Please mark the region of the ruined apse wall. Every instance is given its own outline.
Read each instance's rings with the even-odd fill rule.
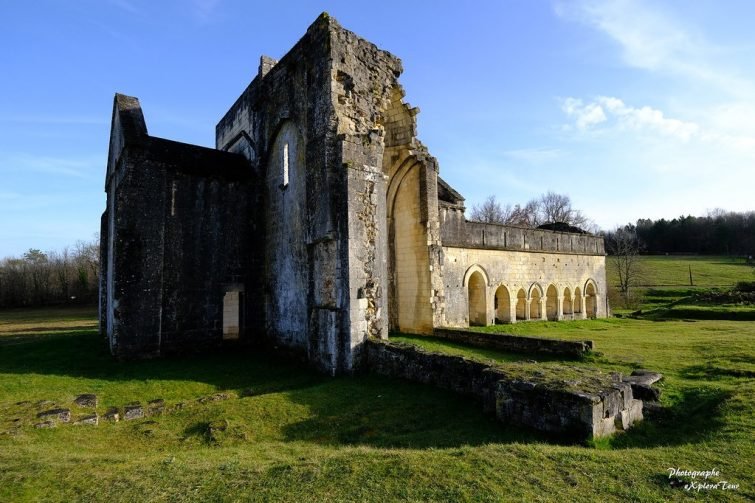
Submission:
[[[340,146],[336,137],[337,123],[331,95],[333,26],[328,15],[321,15],[310,27],[302,39],[278,62],[263,56],[257,76],[216,126],[216,145],[220,149],[242,153],[251,161],[253,171],[260,177],[259,189],[261,232],[254,238],[262,244],[263,267],[259,279],[260,293],[257,299],[264,309],[265,333],[270,342],[306,354],[310,362],[329,373],[351,370],[352,364],[349,273],[348,211],[346,192],[346,170],[342,168]]]
[[[493,324],[497,318],[512,322],[524,319],[576,319],[607,316],[605,254],[603,238],[592,235],[469,222],[464,219],[463,208],[441,205],[441,233],[444,249],[444,278],[446,290],[446,322],[448,326],[465,327],[470,323],[469,288],[470,275],[478,270],[484,279],[485,314],[486,324]],[[520,290],[524,291],[528,301],[522,303],[526,310],[517,312],[517,295]],[[557,296],[548,295],[549,284],[555,287]],[[595,297],[585,298],[590,287],[595,289]],[[530,303],[538,304],[538,308],[530,309]],[[502,304],[502,308],[496,309],[496,303]]]
[[[418,110],[402,102],[404,94],[398,80],[403,68],[398,58],[334,24],[332,90],[338,121],[341,161],[348,175],[349,263],[352,332],[351,343],[356,347],[368,336],[386,337],[388,329],[429,333],[440,320],[443,296],[442,283],[439,278],[441,257],[437,206],[437,163],[416,137],[416,117]]]
[[[222,342],[223,299],[226,292],[248,278],[249,272],[242,258],[248,254],[247,245],[251,228],[249,219],[237,217],[237,211],[245,211],[250,179],[246,160],[241,156],[149,136],[137,98],[115,95],[106,185],[107,207],[102,219],[101,255],[104,259],[100,317],[114,354],[123,357],[150,357],[177,350],[196,350]]]

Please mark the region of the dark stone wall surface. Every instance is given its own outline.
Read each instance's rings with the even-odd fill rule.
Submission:
[[[101,323],[110,341],[111,351],[117,356],[125,358],[156,356],[175,351],[197,351],[222,342],[222,316],[223,296],[228,285],[239,283],[259,274],[259,265],[251,246],[255,222],[254,213],[249,206],[252,177],[246,160],[242,156],[148,136],[137,99],[116,95],[107,183],[108,207],[102,218],[101,252],[104,272],[101,287]],[[252,332],[241,334],[250,338]]]
[[[261,246],[262,271],[258,279],[262,289],[257,300],[263,308],[264,334],[273,342],[291,349],[305,351],[313,365],[328,373],[351,371],[351,356],[348,284],[348,216],[346,202],[346,174],[342,167],[337,132],[337,121],[331,95],[331,54],[333,34],[337,28],[327,15],[321,15],[280,62],[262,57],[259,73],[216,126],[216,144],[219,148],[244,154],[261,180],[255,186],[260,230],[253,237]],[[288,164],[289,184],[284,183],[285,160]]]

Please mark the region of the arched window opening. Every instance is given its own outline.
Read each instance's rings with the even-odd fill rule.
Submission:
[[[507,323],[511,322],[511,299],[508,290],[505,286],[501,285],[497,290],[495,294],[495,313],[496,323]]]
[[[283,145],[282,156],[283,154],[282,165],[283,169],[282,178],[283,178],[282,183],[282,187],[287,187],[289,183],[289,143],[287,142]]]
[[[541,302],[542,296],[540,292],[539,288],[535,287],[531,289],[530,298],[530,320],[538,320],[542,318],[542,309]]]
[[[517,294],[516,315],[516,320],[526,320],[526,294],[524,289],[520,289]]]
[[[476,271],[469,277],[468,288],[469,312],[469,325],[482,326],[487,325],[486,306],[486,287],[485,280],[480,272]]]
[[[597,318],[597,292],[593,283],[591,282],[586,285],[585,291],[585,302],[586,314],[588,318]]]
[[[554,321],[558,320],[558,298],[557,291],[554,285],[550,285],[546,292],[546,316],[548,320]]]
[[[570,289],[567,287],[564,292],[563,303],[562,307],[563,319],[573,319],[574,315],[573,314],[573,301]]]

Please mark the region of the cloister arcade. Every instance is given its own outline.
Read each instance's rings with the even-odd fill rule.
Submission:
[[[502,283],[490,284],[486,272],[479,266],[475,265],[468,270],[465,280],[469,313],[469,324],[478,326],[485,325],[526,321],[545,320],[555,321],[588,319],[597,317],[600,293],[594,280],[590,278],[578,285],[555,283],[541,285],[538,281],[523,285]]]

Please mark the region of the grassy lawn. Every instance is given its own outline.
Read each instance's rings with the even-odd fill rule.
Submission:
[[[754,268],[742,258],[719,256],[671,256],[651,255],[640,257],[640,277],[638,283],[638,287],[690,287],[689,272],[691,267],[694,287],[732,287],[737,281],[755,281]],[[614,285],[618,284],[617,272],[609,255],[606,259],[608,282]]]
[[[627,371],[634,367],[648,367],[666,373],[663,401],[668,413],[610,441],[591,446],[565,444],[528,431],[504,427],[482,412],[480,405],[442,390],[371,376],[328,378],[267,354],[235,352],[129,363],[113,361],[96,329],[93,311],[0,311],[0,501],[245,501],[268,500],[303,501],[629,501],[746,500],[752,497],[753,386],[755,322],[656,322],[626,319],[560,323],[525,323],[505,327],[523,333],[595,340],[600,355],[575,364]],[[167,412],[142,419],[89,426],[61,425],[53,429],[34,429],[35,412],[57,405],[71,408],[75,419],[88,411],[70,405],[78,393],[97,393],[100,402],[98,412],[133,401],[166,400]],[[725,479],[741,485],[737,491],[689,493],[669,485],[667,468],[717,469]],[[406,336],[404,340],[504,362],[521,356],[488,353]],[[232,397],[226,401],[197,401],[220,391]]]
[[[614,290],[610,295],[613,313],[626,314],[639,309],[645,312],[655,311],[655,318],[724,319],[743,321],[755,321],[755,306],[741,306],[731,305],[714,307],[685,302],[693,294],[713,288],[730,289],[739,281],[755,281],[755,267],[747,263],[742,258],[719,256],[640,256],[638,277],[632,292],[636,300],[626,307],[615,289],[618,284],[617,270],[610,255],[606,260],[608,286]],[[690,286],[689,273],[691,267],[693,283]],[[670,308],[671,312],[664,312]]]

